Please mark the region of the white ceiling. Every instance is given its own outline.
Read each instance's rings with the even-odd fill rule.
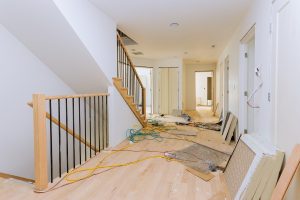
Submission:
[[[12,33],[17,38],[45,64],[59,77],[76,92],[81,93],[87,93],[105,91],[109,84],[109,80],[104,78],[105,76],[93,58],[87,50],[70,25],[58,9],[52,0],[42,0],[44,1],[30,0],[23,1],[15,0],[7,0],[5,1],[0,1],[0,24],[4,25],[8,31]]]
[[[216,62],[217,58],[221,52],[243,16],[253,0],[125,0],[90,0],[101,10],[115,20],[121,30],[136,41],[138,45],[129,47],[130,52],[134,49],[144,52],[144,55],[139,57],[152,58],[165,58],[178,57],[188,59],[194,59],[203,62]],[[177,22],[181,25],[176,28],[172,28],[168,25],[173,22]],[[215,48],[210,47],[214,44]]]

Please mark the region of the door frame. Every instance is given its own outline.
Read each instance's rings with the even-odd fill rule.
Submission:
[[[291,4],[290,0],[273,0],[272,3],[272,55],[271,80],[272,84],[271,89],[271,108],[272,106],[271,113],[271,128],[272,126],[271,133],[272,135],[270,136],[274,144],[278,144],[278,130],[277,126],[278,114],[278,58],[278,50],[279,50],[277,45],[278,37],[278,25],[277,23],[278,17],[277,15],[278,11],[282,11],[290,2]]]
[[[195,95],[194,99],[195,97],[195,102],[197,102],[196,97],[197,99],[196,94],[196,73],[199,72],[212,72],[213,76],[212,74],[212,101],[213,99],[212,107],[212,111],[214,111],[216,104],[216,96],[215,92],[216,92],[215,88],[216,82],[215,84],[216,79],[215,74],[216,74],[215,70],[196,70],[195,72],[194,70],[195,80]],[[195,111],[197,107],[197,103],[195,103]]]
[[[150,76],[151,80],[150,81],[150,90],[152,94],[151,97],[151,112],[153,115],[154,109],[154,103],[155,105],[154,98],[154,69],[153,67],[143,66],[134,66],[137,68],[147,68],[151,69],[150,74],[151,72]]]
[[[240,41],[240,78],[241,76],[240,83],[240,99],[241,101],[239,102],[240,106],[239,116],[240,116],[239,120],[239,124],[240,132],[247,133],[248,123],[248,107],[247,102],[249,93],[246,97],[245,93],[248,89],[248,60],[246,56],[247,51],[248,47],[248,43],[253,39],[255,39],[255,35],[256,25],[255,23],[247,32],[242,38]],[[254,53],[255,55],[255,51],[254,49]]]

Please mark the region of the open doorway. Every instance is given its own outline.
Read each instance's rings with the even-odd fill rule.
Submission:
[[[213,104],[214,104],[213,99],[213,78],[214,74],[213,71],[208,71],[204,72],[195,72],[195,78],[196,98],[196,110],[200,111],[203,110],[212,110]]]
[[[153,112],[153,68],[151,67],[142,67],[138,66],[140,67],[136,67],[136,70],[143,84],[143,85],[146,89],[146,114],[152,114]]]

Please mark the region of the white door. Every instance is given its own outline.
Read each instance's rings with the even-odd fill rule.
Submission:
[[[252,38],[247,44],[247,52],[246,56],[247,62],[247,71],[246,69],[247,75],[247,91],[248,97],[253,93],[254,89],[255,68],[255,38]],[[246,98],[247,114],[247,129],[248,133],[253,133],[254,131],[254,124],[255,100],[255,96],[253,96],[253,97],[247,104],[247,99],[249,98]]]
[[[300,73],[299,61],[300,55],[300,0],[276,0],[273,5],[273,59],[272,70],[273,84],[272,97],[274,114],[273,112],[274,141],[279,147],[289,153],[295,144],[295,143],[299,143],[300,139],[299,129],[300,109],[299,105],[300,99],[300,94],[298,85],[300,81],[299,77]],[[294,199],[299,199],[300,194]]]
[[[223,108],[224,112],[223,113],[223,117],[225,117],[228,111],[229,107],[229,64],[230,66],[229,60],[229,56],[227,56],[225,60],[224,73],[224,77],[223,82],[224,80],[223,89]]]
[[[178,68],[159,68],[159,84],[158,82],[159,90],[159,103],[158,110],[160,114],[172,114],[173,109],[179,109],[179,80],[179,73]]]

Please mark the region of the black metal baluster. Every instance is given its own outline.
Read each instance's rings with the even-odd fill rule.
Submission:
[[[65,113],[66,119],[66,160],[67,172],[69,172],[69,166],[68,151],[68,102],[66,97],[65,102],[65,108],[66,106],[65,110],[66,114]]]
[[[58,99],[58,124],[59,140],[59,177],[61,177],[61,130],[60,115],[60,99]]]
[[[93,112],[94,118],[94,146],[95,150],[94,151],[94,155],[96,155],[96,146],[97,148],[96,143],[97,139],[96,138],[96,102],[95,104],[96,100],[96,98],[94,95],[94,114]]]
[[[78,103],[79,117],[79,134],[80,140],[78,140],[79,148],[79,158],[80,162],[79,162],[81,165],[81,107],[80,96],[78,99]]]
[[[100,117],[101,119],[100,114],[100,98],[98,95],[98,133],[99,141],[98,148],[100,153],[100,151],[101,145],[100,147],[101,142],[100,133],[101,135],[100,124]]]
[[[109,144],[108,131],[108,104],[107,100],[108,98],[109,97],[105,96],[105,105],[106,103],[105,110],[105,129],[106,133],[105,131],[106,137],[106,142],[105,140],[106,144],[106,148],[107,148]]]
[[[72,98],[72,115],[73,127],[72,125],[73,131],[73,168],[75,169],[76,160],[74,159],[76,159],[75,154],[75,112],[74,108],[75,110],[74,98]]]
[[[119,44],[118,35],[117,38],[117,76],[119,79]]]
[[[85,162],[87,159],[87,154],[86,150],[87,142],[86,144],[87,138],[86,137],[87,133],[87,129],[86,116],[86,97],[84,97],[84,116],[85,130]]]
[[[104,96],[102,96],[102,144],[103,150],[105,148],[104,145],[105,138],[104,137],[104,130],[105,132],[104,127],[105,129],[104,125],[105,121],[104,123]]]
[[[53,138],[52,133],[52,101],[50,98],[49,102],[49,106],[50,118],[50,122],[49,120],[50,124],[49,124],[50,126],[50,175],[51,183],[53,183],[53,146],[52,142]]]
[[[92,150],[91,146],[92,148],[92,139],[91,141],[92,137],[91,138],[92,134],[92,129],[91,131],[92,127],[91,121],[92,123],[91,116],[91,97],[89,97],[89,132],[90,132],[89,136],[89,140],[90,148],[89,147],[90,151],[90,157],[91,159]]]

